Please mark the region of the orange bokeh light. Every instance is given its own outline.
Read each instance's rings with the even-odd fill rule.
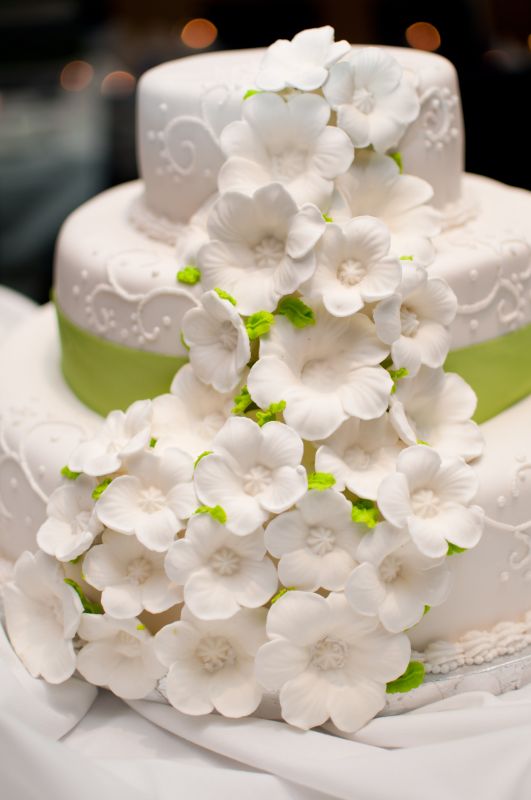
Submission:
[[[191,20],[185,24],[181,32],[181,40],[187,46],[193,49],[203,49],[212,45],[216,40],[218,33],[216,26],[207,19],[199,18]]]
[[[66,64],[63,68],[60,75],[60,86],[67,91],[81,91],[88,87],[92,81],[94,76],[94,69],[89,63],[81,60],[75,60]]]
[[[121,70],[117,70],[109,73],[104,77],[101,83],[101,94],[108,96],[125,96],[130,94],[134,91],[136,83],[135,77],[129,72]]]
[[[441,37],[437,28],[430,23],[426,22],[416,22],[407,28],[405,34],[408,44],[413,48],[426,51],[435,51],[440,47],[441,41]]]

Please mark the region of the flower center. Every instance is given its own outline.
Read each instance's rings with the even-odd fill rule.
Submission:
[[[406,306],[402,306],[400,312],[401,331],[404,336],[410,337],[415,335],[420,325],[417,314]]]
[[[336,365],[332,361],[323,359],[310,359],[303,367],[301,373],[301,379],[304,384],[320,392],[329,392],[335,390],[338,384],[339,372]]]
[[[366,270],[361,262],[350,258],[343,261],[339,266],[337,270],[337,277],[340,283],[346,286],[353,286],[358,284],[366,274]]]
[[[275,268],[282,259],[285,251],[285,244],[273,236],[265,236],[254,248],[255,262],[258,267],[268,269]]]
[[[371,461],[371,455],[356,444],[345,451],[344,460],[351,470],[365,470],[369,468]]]
[[[365,88],[360,88],[355,91],[353,95],[353,103],[363,114],[370,114],[374,109],[375,103],[373,94]]]
[[[240,568],[240,557],[235,551],[227,547],[222,547],[214,552],[210,560],[210,565],[217,574],[223,576],[231,576],[238,572]]]
[[[423,488],[416,491],[411,495],[411,506],[416,516],[423,518],[431,518],[437,516],[440,511],[440,501],[438,496],[430,489]]]
[[[165,507],[165,496],[159,488],[153,486],[143,490],[140,495],[139,506],[141,510],[147,513],[154,513]]]
[[[307,547],[319,556],[323,556],[332,551],[335,546],[335,536],[332,530],[323,526],[316,526],[310,528],[307,539]]]
[[[127,576],[130,583],[141,585],[149,578],[152,573],[152,565],[145,557],[141,556],[129,562],[127,569]]]
[[[270,485],[272,481],[272,474],[270,469],[262,465],[255,465],[248,471],[244,477],[244,482],[243,486],[244,490],[248,495],[255,496],[266,490]]]
[[[219,330],[219,341],[226,350],[232,351],[236,348],[238,339],[238,332],[232,321],[226,320],[221,323]]]
[[[233,665],[236,661],[236,654],[231,644],[225,637],[219,636],[207,636],[200,641],[195,653],[196,656],[206,671],[212,673],[220,670],[224,668],[226,664]]]
[[[280,153],[272,155],[271,160],[272,171],[274,179],[282,181],[288,181],[294,179],[306,170],[307,157],[307,153],[303,150],[295,148],[289,148]]]
[[[312,647],[311,658],[312,665],[322,670],[333,670],[340,669],[344,667],[349,650],[348,644],[342,640],[338,640],[330,637],[325,637],[318,642]]]
[[[400,560],[395,555],[389,555],[381,562],[379,569],[380,578],[385,583],[392,583],[399,577],[402,567]]]
[[[141,645],[140,641],[125,631],[120,631],[115,638],[115,651],[124,656],[131,658],[139,657],[141,653]]]

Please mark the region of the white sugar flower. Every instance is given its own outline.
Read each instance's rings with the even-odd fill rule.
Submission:
[[[248,375],[248,387],[254,401],[264,409],[280,399],[287,401],[283,419],[302,437],[311,441],[327,438],[350,416],[371,419],[381,416],[387,408],[392,385],[390,375],[378,364],[388,355],[388,349],[377,339],[373,323],[366,316],[358,314],[349,318],[336,318],[320,308],[316,313],[316,324],[303,330],[295,328],[286,318],[279,318],[267,336],[261,339],[260,356]]]
[[[74,560],[89,548],[97,535],[103,530],[103,526],[95,515],[92,493],[96,483],[92,480],[80,475],[76,480],[60,486],[50,496],[47,506],[47,518],[37,532],[37,545],[45,552],[64,562]]]
[[[387,633],[375,617],[362,616],[353,611],[343,594],[331,594],[326,598],[309,592],[289,591],[272,606],[267,619],[267,632],[271,640],[259,649],[256,659],[257,677],[265,688],[272,691],[279,690],[282,716],[290,724],[305,729],[320,725],[330,718],[338,729],[348,732],[357,731],[384,707],[386,698],[386,683],[402,675],[409,663],[411,648],[407,635]]]
[[[151,436],[151,427],[152,405],[150,400],[136,401],[124,412],[117,410],[111,411],[93,438],[78,445],[70,457],[68,463],[70,470],[77,472],[83,472],[91,476],[101,476],[115,472],[120,468],[124,459],[141,451],[149,444]]]
[[[185,605],[180,621],[166,626],[159,631],[154,639],[158,657],[167,668],[166,690],[169,702],[178,710],[189,715],[201,715],[210,713],[214,709],[224,716],[236,718],[245,716],[255,711],[262,697],[262,690],[257,681],[254,672],[254,656],[265,640],[265,609],[242,609],[229,619],[211,621],[197,620]]]
[[[134,537],[107,530],[103,535],[101,544],[94,547],[88,552],[83,561],[83,571],[86,582],[102,592],[101,601],[103,607],[108,614],[117,619],[129,619],[137,616],[144,610],[153,613],[160,613],[181,602],[183,598],[182,588],[171,581],[167,576],[164,569],[164,554],[151,551],[145,547]]]
[[[325,307],[330,314],[341,317],[353,314],[359,310],[367,303],[371,303],[390,296],[396,291],[401,279],[401,269],[399,259],[389,254],[390,240],[389,231],[381,221],[373,217],[363,216],[353,219],[342,226],[328,224],[317,254],[317,268],[309,282],[301,290],[311,298],[321,298]]]
[[[348,171],[336,179],[337,192],[329,213],[336,223],[340,223],[361,215],[368,215],[379,218],[391,232],[391,249],[397,256],[414,256],[416,261],[424,266],[431,262],[434,252],[430,240],[440,232],[441,222],[439,213],[428,204],[434,194],[430,184],[418,177],[410,175],[401,175],[397,163],[391,158],[368,150],[357,153],[356,159]]]
[[[255,84],[261,89],[275,92],[290,87],[310,92],[320,88],[327,79],[329,67],[350,51],[350,45],[345,39],[334,43],[334,30],[331,26],[309,29],[296,34],[292,40],[278,40],[268,48],[262,60]]]
[[[154,639],[144,625],[136,619],[116,620],[107,615],[84,614],[79,630],[79,635],[86,643],[79,652],[77,660],[77,669],[88,682],[98,686],[108,687],[114,694],[125,699],[142,699],[152,691],[165,672],[165,668],[157,658],[154,649]]]
[[[167,553],[165,562],[167,575],[176,583],[184,586],[184,600],[190,611],[200,619],[225,619],[234,615],[241,607],[256,608],[266,603],[276,592],[278,584],[276,568],[266,554],[263,529],[260,528],[244,537],[231,534],[227,529],[208,514],[195,515],[189,522],[185,537],[174,542]]]
[[[210,447],[213,438],[229,416],[234,402],[234,391],[221,394],[197,378],[191,365],[187,364],[178,371],[172,383],[171,393],[158,396],[153,401],[153,413],[152,434],[157,440],[157,450],[170,446],[178,447],[195,458]]]
[[[444,372],[442,368],[434,370],[422,366],[419,372],[414,378],[404,379],[398,382],[396,392],[391,399],[390,419],[401,439],[410,446],[419,442],[428,444],[443,455],[453,457],[458,456],[470,460],[480,455],[483,449],[483,439],[479,426],[470,419],[476,408],[477,398],[471,387],[457,374]]]
[[[316,470],[320,472],[332,473],[336,479],[335,490],[342,491],[346,488],[361,498],[375,500],[380,482],[390,472],[394,471],[398,455],[403,447],[386,413],[377,419],[366,421],[362,421],[356,418],[350,418],[330,437],[318,449],[316,455]]]
[[[73,674],[76,664],[73,640],[79,625],[83,610],[81,602],[74,589],[65,583],[63,568],[51,557],[41,552],[35,554],[25,551],[16,562],[13,581],[4,587],[4,606],[7,631],[15,652],[33,677],[42,676],[47,682],[55,684],[65,681]]]
[[[278,571],[280,581],[286,586],[313,591],[319,588],[335,591],[342,590],[348,577],[356,565],[356,551],[366,528],[352,521],[351,514],[352,506],[342,494],[332,489],[323,491],[309,491],[297,504],[295,509],[275,517],[268,525],[265,536],[265,542],[268,550],[274,557],[279,558]]]
[[[199,255],[203,286],[207,289],[221,288],[235,297],[239,313],[247,315],[262,310],[273,311],[281,297],[294,291],[313,274],[316,265],[314,247],[324,231],[326,224],[319,209],[315,205],[306,204],[299,208],[286,189],[279,183],[272,183],[257,189],[251,197],[237,192],[222,194],[212,210],[208,224],[211,241],[202,248]],[[191,343],[185,322],[198,316],[198,311],[190,310],[185,317],[184,331],[186,340]],[[195,367],[192,350],[190,354],[191,362]],[[211,381],[218,390],[225,390]],[[209,361],[209,370],[214,367]]]
[[[428,557],[437,558],[446,555],[449,542],[467,549],[475,546],[481,537],[483,526],[483,510],[478,506],[470,505],[477,491],[478,479],[474,470],[459,458],[442,461],[440,455],[429,446],[413,446],[402,451],[397,460],[397,471],[385,478],[380,485],[377,500],[380,511],[394,527],[407,529],[419,550]]]
[[[128,462],[128,474],[115,478],[101,495],[96,505],[96,513],[103,524],[116,531],[125,534],[135,534],[144,546],[157,552],[166,551],[178,532],[184,528],[186,520],[198,506],[192,482],[193,470],[193,460],[189,455],[175,448],[168,448],[160,452],[156,450],[140,454]]]
[[[457,307],[457,298],[444,279],[436,278],[429,278],[426,270],[406,260],[402,265],[402,281],[397,293],[379,303],[375,309],[373,315],[378,335],[383,341],[391,345],[391,354],[395,367],[407,369],[410,377],[416,375],[422,363],[433,368],[442,367],[449,350],[451,337],[448,327],[455,318]]]
[[[437,606],[446,599],[450,586],[450,574],[444,556],[439,559],[430,558],[419,551],[406,531],[397,529],[386,523],[380,523],[373,532],[363,537],[357,553],[358,561],[363,562],[353,570],[345,588],[345,596],[356,612],[366,615],[378,616],[383,626],[392,633],[403,631],[419,622],[425,613],[425,606]]]
[[[416,90],[398,62],[385,50],[371,47],[354,50],[342,61],[332,66],[328,79],[323,88],[324,95],[337,114],[337,125],[348,133],[355,148],[363,148],[372,144],[377,152],[384,152],[397,144],[409,125],[419,116],[420,104]]]
[[[301,463],[303,452],[303,444],[299,436],[289,426],[276,422],[270,422],[261,427],[251,420],[243,417],[231,417],[213,440],[213,453],[201,459],[195,468],[194,481],[198,497],[204,503],[210,506],[220,505],[226,513],[228,530],[238,535],[246,535],[253,532],[269,518],[270,514],[277,514],[289,509],[307,490],[307,474]]]
[[[268,183],[277,182],[282,183],[298,205],[312,202],[322,209],[328,206],[334,186],[333,179],[348,169],[354,157],[354,150],[347,134],[338,128],[329,126],[330,108],[323,98],[313,94],[295,94],[285,99],[276,94],[260,93],[247,99],[242,105],[242,119],[229,124],[221,133],[221,145],[228,160],[222,166],[218,178],[219,192],[234,190],[249,194]]]
[[[244,368],[250,357],[250,346],[247,332],[238,312],[230,300],[220,297],[216,291],[209,291],[201,296],[201,307],[190,309],[184,316],[182,326],[184,339],[189,347],[189,359],[195,374],[202,381],[213,386],[218,392],[225,393],[235,388],[239,382]]]

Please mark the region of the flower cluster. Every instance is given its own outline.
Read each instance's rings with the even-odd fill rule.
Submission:
[[[477,545],[482,531],[482,511],[473,505],[477,478],[468,461],[481,453],[481,436],[473,421],[474,393],[458,376],[443,372],[457,300],[443,280],[430,277],[431,239],[439,229],[428,183],[401,173],[398,158],[389,154],[420,110],[415,88],[390,54],[376,49],[352,50],[327,27],[298,34],[292,42],[279,41],[267,51],[254,90],[242,102],[241,119],[226,126],[220,138],[226,158],[219,177],[219,190],[187,278],[197,283],[198,303],[184,317],[182,331],[190,362],[176,375],[169,393],[110,414],[95,437],[77,447],[64,470],[65,479],[49,500],[47,519],[38,532],[39,553],[22,555],[4,592],[8,632],[16,651],[32,674],[59,683],[77,671],[89,681],[128,699],[147,696],[164,676],[165,693],[175,709],[194,716],[216,711],[232,718],[254,713],[266,691],[278,692],[284,720],[305,730],[331,720],[341,731],[356,731],[384,707],[386,692],[413,688],[419,680],[406,631],[446,598],[451,580],[446,556]]]

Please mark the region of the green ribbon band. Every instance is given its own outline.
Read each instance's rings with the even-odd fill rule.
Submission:
[[[56,303],[56,309],[62,348],[62,371],[66,381],[74,393],[86,406],[104,416],[114,409],[125,409],[136,400],[150,398],[168,392],[175,373],[187,362],[187,358],[132,349],[97,337],[79,327],[64,315]]]
[[[477,423],[485,422],[531,394],[531,324],[498,338],[489,340],[449,353],[444,366],[446,371],[459,373],[471,386],[477,394],[478,403],[474,419]]]

